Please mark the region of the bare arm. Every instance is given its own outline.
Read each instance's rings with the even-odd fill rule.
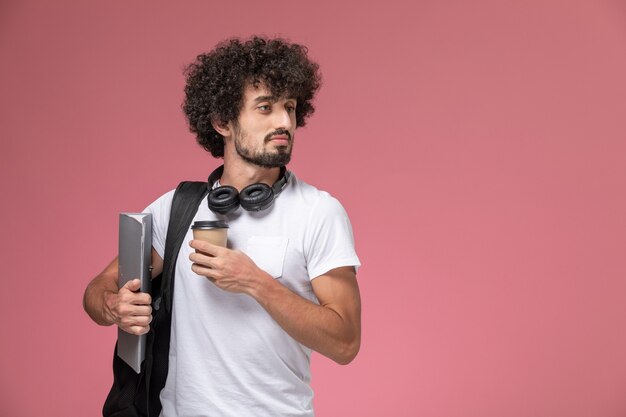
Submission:
[[[312,280],[313,289],[320,303],[316,304],[294,293],[262,270],[243,252],[224,248],[200,241],[194,240],[190,246],[212,256],[192,252],[190,256],[193,271],[208,278],[219,287],[227,291],[245,293],[254,298],[289,335],[299,342],[341,364],[346,364],[352,361],[358,352],[360,345],[360,313],[361,307],[356,275],[353,267],[343,267],[334,269]]]
[[[84,309],[91,318],[99,325],[111,325],[115,323],[124,330],[133,334],[142,334],[147,333],[151,319],[151,299],[149,294],[137,292],[141,282],[137,279],[129,281],[124,287],[118,289],[118,258],[116,257],[104,270],[90,282],[85,291],[83,302]],[[152,277],[161,273],[163,266],[163,261],[153,248],[152,253]]]
[[[347,364],[355,358],[360,348],[360,298],[354,267],[340,267],[332,270],[312,281],[313,289],[320,303],[319,305],[311,302],[294,293],[273,279],[265,281],[250,293],[286,332],[301,343],[341,364]]]

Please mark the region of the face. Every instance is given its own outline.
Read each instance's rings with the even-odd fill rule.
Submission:
[[[296,125],[296,100],[292,98],[278,97],[273,97],[270,92],[261,85],[256,88],[250,84],[244,92],[243,105],[237,123],[233,123],[234,143],[237,154],[247,162],[266,168],[271,168],[284,166],[290,161]]]

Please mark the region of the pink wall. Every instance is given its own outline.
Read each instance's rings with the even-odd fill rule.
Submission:
[[[193,142],[180,111],[183,84],[182,67],[227,35],[279,34],[308,45],[325,76],[316,114],[299,136],[292,168],[305,179],[341,198],[351,216],[363,267],[359,275],[364,305],[364,339],[361,353],[354,363],[342,368],[317,355],[313,360],[318,416],[420,416],[435,417],[626,416],[626,142],[626,4],[619,0],[434,1],[306,2],[183,2],[43,2],[6,0],[0,3],[0,169],[4,194],[1,221],[2,291],[0,295],[0,416],[50,416],[81,417],[98,415],[111,381],[110,360],[116,330],[95,326],[81,310],[83,287],[116,254],[117,212],[138,210],[182,179],[202,179],[216,163]]]

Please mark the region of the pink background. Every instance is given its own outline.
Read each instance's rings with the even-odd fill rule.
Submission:
[[[117,213],[138,210],[183,179],[203,179],[217,163],[196,145],[181,114],[183,66],[227,36],[276,33],[307,45],[325,74],[315,116],[298,134],[293,171],[341,199],[351,216],[363,267],[359,275],[363,301],[363,342],[360,356],[345,368],[317,355],[312,359],[318,416],[426,416],[431,417],[626,416],[626,2],[614,0],[475,1],[261,2],[60,1],[52,2],[5,0],[0,3],[0,164],[3,194],[1,222],[2,290],[0,294],[0,416],[98,416],[111,382],[110,364],[116,329],[95,326],[82,311],[81,300],[85,286],[117,252]]]

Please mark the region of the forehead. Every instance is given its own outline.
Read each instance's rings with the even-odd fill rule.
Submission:
[[[258,97],[267,97],[271,96],[271,92],[264,84],[260,84],[255,87],[252,83],[248,83],[244,88],[243,97],[245,102],[256,99]]]
[[[285,95],[286,96],[278,97],[274,96],[270,90],[264,83],[259,83],[256,87],[251,83],[247,83],[244,88],[243,95],[243,103],[249,103],[269,100],[270,101],[277,101],[281,99],[294,99]]]

